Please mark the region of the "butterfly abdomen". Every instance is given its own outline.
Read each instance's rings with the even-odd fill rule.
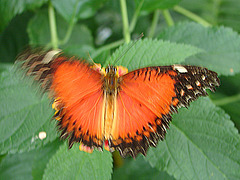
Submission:
[[[109,67],[105,69],[106,74],[104,78],[103,89],[104,99],[103,103],[104,103],[103,115],[103,119],[104,125],[103,124],[104,130],[103,132],[104,140],[107,140],[111,139],[111,135],[112,127],[114,123],[115,120],[116,122],[117,108],[117,96],[119,89],[120,86],[116,67],[112,66],[109,66]]]

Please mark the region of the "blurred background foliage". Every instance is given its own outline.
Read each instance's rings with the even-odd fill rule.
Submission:
[[[94,61],[105,64],[117,47],[125,43],[129,43],[130,39],[137,39],[142,32],[148,38],[156,38],[172,42],[188,44],[206,51],[212,48],[212,53],[216,49],[216,58],[213,58],[211,53],[205,55],[197,55],[187,59],[184,63],[197,64],[195,60],[210,58],[209,62],[199,63],[215,70],[220,74],[221,86],[216,93],[210,96],[214,104],[222,109],[209,108],[217,112],[219,116],[234,122],[235,129],[231,124],[226,123],[227,131],[234,133],[229,142],[237,144],[228,147],[229,153],[224,160],[228,159],[232,168],[228,173],[224,172],[221,165],[213,163],[222,175],[210,174],[206,176],[210,179],[239,179],[240,156],[239,151],[239,135],[236,129],[240,130],[240,76],[239,72],[240,62],[240,39],[239,35],[240,29],[240,5],[239,0],[199,0],[195,1],[189,0],[134,0],[130,1],[120,0],[39,0],[0,0],[0,51],[1,93],[0,97],[1,105],[0,123],[1,129],[0,135],[1,139],[0,144],[1,151],[0,160],[0,179],[43,179],[62,178],[62,173],[68,178],[97,179],[189,179],[205,179],[200,175],[194,172],[194,168],[201,169],[198,165],[189,166],[185,164],[174,167],[169,159],[155,161],[155,153],[164,154],[164,145],[155,152],[151,149],[146,159],[140,156],[135,160],[131,158],[121,159],[116,152],[112,159],[111,154],[107,152],[102,153],[94,152],[92,156],[81,153],[76,149],[67,155],[63,142],[58,141],[53,122],[48,126],[49,114],[45,114],[44,118],[40,116],[34,126],[32,121],[37,113],[49,111],[48,102],[44,96],[39,106],[39,100],[29,90],[25,82],[19,82],[12,68],[18,54],[29,47],[46,46],[50,48],[61,48],[66,53],[88,59],[90,54]],[[17,109],[9,105],[15,101],[24,102],[28,96],[30,104],[35,104],[31,107],[32,114],[28,113],[29,120],[23,126],[32,126],[31,130],[21,128],[16,135],[15,140],[2,138],[9,132],[3,128],[16,126],[11,120],[15,115],[5,111],[5,109]],[[45,142],[28,143],[41,128],[51,135]],[[214,59],[224,57],[224,63],[217,68]],[[3,90],[5,86],[17,87],[13,90]],[[195,54],[197,50],[190,49],[191,54]],[[215,114],[209,114],[209,118],[214,119]],[[177,122],[173,127],[173,132],[178,127]],[[21,90],[21,95],[14,93],[19,89]],[[25,111],[17,116],[26,116]],[[55,167],[63,162],[64,166]],[[121,50],[114,55],[121,55]],[[30,135],[23,140],[26,134]],[[224,120],[219,122],[224,125]],[[167,142],[172,142],[170,137]],[[9,117],[9,123],[5,122]],[[202,170],[203,175],[207,171]],[[228,67],[224,70],[222,66]],[[180,153],[179,157],[184,158]],[[232,53],[227,55],[227,51]]]

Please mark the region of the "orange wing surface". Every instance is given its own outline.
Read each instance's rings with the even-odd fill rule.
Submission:
[[[57,57],[59,52],[51,51],[45,53],[39,52],[39,54],[32,54],[21,58],[25,60],[21,67],[27,69],[27,75],[32,75],[35,79],[41,83],[42,87],[54,97],[55,101],[53,107],[57,110],[54,117],[59,120],[59,128],[62,132],[60,137],[65,138],[69,137],[69,147],[70,149],[74,142],[80,142],[90,147],[98,147],[102,148],[103,143],[102,130],[102,115],[103,103],[102,80],[102,75],[98,72],[94,70],[86,63],[72,58],[70,59],[66,57]]]
[[[149,146],[156,146],[159,139],[163,139],[170,122],[172,113],[177,111],[180,106],[188,106],[188,103],[200,96],[207,96],[205,89],[208,88],[214,91],[215,87],[219,85],[219,81],[216,73],[203,68],[192,66],[179,66],[171,66],[149,67],[133,71],[120,77],[120,88],[117,99],[117,117],[113,125],[112,134],[111,146],[119,150],[119,151],[124,158],[128,154],[134,157],[139,153],[145,154]]]

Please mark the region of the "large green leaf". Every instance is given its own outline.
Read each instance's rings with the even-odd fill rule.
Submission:
[[[24,14],[17,16],[13,19],[7,27],[0,35],[0,62],[14,62],[17,55],[25,48],[28,43],[28,36],[26,31],[27,25],[28,22],[31,16],[31,14],[29,13],[24,13]]]
[[[0,74],[0,141],[0,153],[2,154],[7,152],[12,153],[19,151],[27,151],[37,147],[39,147],[55,139],[57,135],[55,128],[55,121],[51,121],[51,119],[53,112],[50,106],[50,103],[46,96],[40,96],[36,94],[36,88],[29,86],[29,80],[28,82],[22,79],[22,74],[18,71],[13,68],[12,69],[4,71]],[[38,136],[46,132],[46,138],[42,139]]]
[[[240,36],[230,28],[220,27],[207,28],[195,23],[181,23],[173,27],[169,28],[168,27],[165,31],[159,35],[159,38],[165,40],[169,40],[173,42],[182,43],[188,44],[205,50],[204,52],[198,54],[187,59],[185,63],[194,65],[198,65],[205,66],[221,74],[226,75],[232,75],[236,73],[240,72]]]
[[[0,179],[5,180],[9,179],[14,180],[21,180],[32,179],[31,170],[32,172],[32,165],[35,154],[34,150],[30,152],[24,153],[10,154],[4,157],[1,163],[0,164]]]
[[[180,63],[184,61],[187,57],[194,55],[202,51],[200,49],[190,45],[186,45],[182,44],[172,43],[168,41],[157,40],[147,39],[143,39],[145,40],[140,40],[137,42],[132,42],[128,44],[126,44],[122,46],[114,52],[114,53],[110,59],[109,63],[115,63],[126,67],[130,70],[136,69],[142,67],[150,66],[169,65],[176,63]],[[135,43],[134,45],[132,44]]]
[[[142,9],[143,10],[151,12],[158,9],[167,9],[171,8],[179,3],[182,0],[145,0],[143,4]],[[135,0],[136,4],[138,5],[141,1],[142,0]]]
[[[82,25],[76,24],[73,29],[71,35],[71,36],[68,41],[64,44],[59,47],[64,50],[65,50],[65,52],[73,55],[77,55],[81,57],[87,57],[87,52],[93,49],[93,39],[91,33],[88,28],[84,25]],[[48,15],[46,10],[42,10],[35,14],[35,16],[30,20],[28,28],[28,32],[30,40],[31,45],[39,46],[43,46],[47,44],[51,41],[51,37],[50,32]],[[56,19],[58,36],[60,41],[61,40],[65,37],[68,27],[68,25],[64,19],[57,15]]]
[[[10,63],[0,63],[0,73],[1,73],[5,71],[10,71],[12,68],[12,64]]]
[[[76,21],[78,19],[83,19],[88,18],[94,15],[96,12],[103,4],[106,0],[67,0],[69,1],[61,0],[51,0],[53,4],[54,8],[55,7],[59,14],[61,14],[67,22],[70,22],[74,17],[74,21]]]
[[[52,156],[56,153],[62,143],[58,139],[54,141],[50,143],[49,143],[45,146],[44,147],[34,151],[35,153],[35,155],[33,159],[32,166],[32,175],[34,180],[41,180],[43,177],[44,171],[47,165],[47,164]]]
[[[164,170],[177,179],[227,179],[236,180],[240,178],[240,137],[237,130],[234,126],[229,117],[223,110],[217,107],[207,98],[200,98],[199,100],[191,104],[189,109],[181,109],[178,115],[175,115],[168,131],[165,141],[159,143],[156,149],[152,147],[149,151],[146,158],[152,166],[157,168],[160,170]]]
[[[155,180],[153,179],[160,180],[158,179],[170,180],[174,180],[174,178],[168,175],[166,172],[160,171],[155,168],[151,167],[149,163],[144,159],[142,155],[140,156],[139,156],[135,159],[126,159],[122,167],[115,169],[113,173],[113,180],[121,180],[134,179],[143,180],[148,179]]]
[[[32,10],[38,8],[48,1],[49,0],[27,0],[29,1],[23,0],[0,0],[0,5],[1,3],[0,10],[0,15],[1,13],[0,20],[0,33],[4,28],[14,16],[21,13],[26,10]]]
[[[57,141],[50,143],[43,147],[38,149],[33,150],[29,152],[10,154],[5,156],[0,164],[0,179],[12,179],[10,180],[17,179],[15,180],[24,179],[22,180],[29,179],[42,179],[43,171],[46,166],[47,163],[52,155],[56,152],[59,147],[59,143],[60,142]]]
[[[221,84],[220,88],[218,88],[217,92],[213,94],[211,94],[211,98],[214,100],[214,104],[215,103],[227,112],[231,117],[235,124],[239,131],[240,129],[240,110],[239,112],[240,106],[240,74],[236,74],[238,75],[227,77],[221,77]]]
[[[74,145],[69,151],[66,143],[60,147],[58,152],[51,158],[47,167],[44,174],[43,179],[94,179],[98,180],[102,179],[106,180],[111,178],[112,168],[112,158],[111,153],[106,151],[100,152],[95,150],[92,154],[87,153],[79,150],[78,145]]]

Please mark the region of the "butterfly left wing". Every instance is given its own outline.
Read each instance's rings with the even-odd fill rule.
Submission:
[[[39,82],[43,90],[50,92],[50,96],[55,100],[52,107],[56,109],[55,118],[59,120],[58,126],[61,131],[61,137],[65,138],[69,137],[69,148],[71,148],[74,142],[80,142],[89,148],[98,147],[102,150],[103,141],[102,112],[103,106],[102,75],[90,67],[90,65],[81,60],[74,59],[59,55],[59,51],[47,51],[49,52],[40,51],[24,53],[19,59],[23,61],[21,67],[26,71],[26,75],[31,76],[38,82]]]
[[[187,107],[191,101],[196,99],[200,96],[207,96],[205,89],[209,89],[215,92],[215,86],[219,86],[219,80],[216,73],[205,68],[193,66],[187,66],[175,65],[173,66],[168,66],[150,67],[136,70],[124,75],[119,78],[120,88],[117,99],[117,105],[116,118],[113,124],[112,133],[112,138],[110,141],[110,146],[118,150],[123,157],[129,154],[134,157],[139,153],[146,155],[146,152],[149,146],[156,146],[159,139],[163,140],[167,129],[171,120],[171,114],[178,111],[176,110],[182,106]]]

